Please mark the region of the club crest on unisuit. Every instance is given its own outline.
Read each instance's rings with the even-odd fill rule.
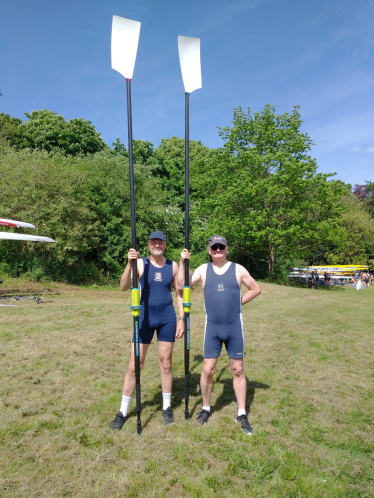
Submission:
[[[224,285],[222,282],[221,284],[217,284],[218,286],[218,291],[224,291]]]
[[[162,273],[160,272],[155,272],[155,275],[154,280],[157,281],[162,281]]]

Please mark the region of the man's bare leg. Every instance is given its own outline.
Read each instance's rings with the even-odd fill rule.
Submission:
[[[200,384],[203,401],[203,405],[207,407],[210,406],[210,401],[211,395],[213,388],[213,378],[217,363],[218,358],[204,358],[204,364],[203,371],[201,375]]]
[[[158,346],[159,363],[161,376],[161,387],[163,393],[171,393],[172,391],[173,376],[172,367],[172,354],[174,343],[172,342],[159,341]]]
[[[230,367],[233,374],[233,386],[237,401],[239,410],[246,410],[246,391],[247,385],[245,376],[243,370],[243,359],[234,359],[230,358]]]
[[[243,432],[248,435],[252,434],[253,430],[248,421],[248,417],[246,411],[246,389],[247,385],[245,376],[243,370],[243,359],[234,359],[230,358],[230,364],[231,370],[233,374],[233,385],[238,405],[238,415],[236,420],[241,426]]]
[[[124,424],[128,418],[128,412],[132,396],[134,392],[136,387],[135,364],[135,348],[133,343],[131,349],[131,353],[130,360],[127,371],[125,377],[123,389],[122,399],[120,409],[112,423],[110,425],[111,428],[115,430],[121,430]],[[140,365],[141,370],[145,360],[146,355],[149,345],[140,343],[139,345]]]
[[[174,422],[174,418],[173,413],[171,406],[172,386],[173,379],[172,366],[172,354],[174,343],[172,342],[159,341],[158,354],[159,352],[159,361],[161,377],[161,383],[163,403],[163,421],[164,425],[168,425]]]
[[[131,350],[131,355],[129,365],[125,376],[123,390],[123,395],[131,397],[135,390],[136,385],[135,368],[135,352],[134,343],[132,343]],[[147,351],[149,347],[149,344],[145,344],[139,343],[140,365],[140,369],[142,369],[144,364]]]

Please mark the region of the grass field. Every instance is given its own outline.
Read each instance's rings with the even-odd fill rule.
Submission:
[[[0,460],[0,498],[16,498],[209,497],[283,498],[374,497],[373,355],[374,351],[374,287],[358,291],[348,288],[317,290],[260,283],[262,295],[243,308],[246,342],[245,372],[248,380],[247,408],[254,435],[246,436],[235,423],[236,406],[227,358],[223,353],[218,363],[212,400],[212,415],[207,425],[202,427],[194,421],[202,403],[199,386],[204,318],[201,288],[192,292],[190,420],[184,421],[184,390],[183,339],[175,345],[173,403],[176,424],[163,427],[156,344],[152,344],[142,375],[142,436],[136,434],[135,399],[128,420],[121,432],[111,431],[108,427],[119,407],[124,374],[127,366],[132,329],[132,318],[129,308],[130,293],[107,289],[90,289],[57,284],[42,284],[4,278],[0,296],[44,294],[43,302],[10,300],[18,307],[0,307],[0,371],[1,375]]]

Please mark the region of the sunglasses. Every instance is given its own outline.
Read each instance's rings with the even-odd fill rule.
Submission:
[[[215,251],[218,249],[220,249],[222,251],[227,247],[221,244],[213,244],[215,245],[211,246],[211,248],[214,252]]]

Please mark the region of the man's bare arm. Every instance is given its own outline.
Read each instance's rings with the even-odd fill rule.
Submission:
[[[261,292],[260,288],[255,280],[250,275],[248,271],[241,265],[237,265],[237,276],[242,284],[249,290],[242,296],[241,301],[242,305],[246,304],[256,298]]]
[[[182,288],[184,287],[185,279],[185,260],[190,259],[191,255],[187,249],[183,249],[181,256],[180,262],[178,268],[178,285]],[[201,269],[204,265],[199,266],[193,273],[190,273],[189,278],[190,286],[191,288],[198,284],[202,279]]]
[[[178,267],[177,263],[173,261],[173,272],[174,276],[173,283],[176,293],[178,312],[179,318],[184,318],[183,301],[183,289],[179,286],[177,281]],[[181,338],[184,333],[184,321],[177,318],[176,338]]]
[[[135,260],[137,261],[138,275],[139,277],[139,261],[143,262],[141,261],[143,260],[138,260],[138,258],[139,252],[134,249],[130,248],[128,255],[128,261],[120,281],[120,287],[122,291],[125,291],[132,287],[132,261]]]

